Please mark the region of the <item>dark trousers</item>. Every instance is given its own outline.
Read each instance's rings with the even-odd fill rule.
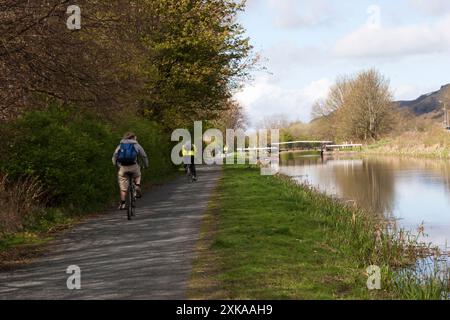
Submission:
[[[196,167],[194,161],[194,156],[191,156],[191,162],[190,164],[186,164],[184,165],[185,169],[185,172],[187,172],[188,165],[189,167],[190,165],[190,169],[193,177],[194,177],[198,176],[196,174]]]

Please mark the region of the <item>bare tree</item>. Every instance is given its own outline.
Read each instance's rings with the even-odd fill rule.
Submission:
[[[248,123],[248,118],[242,105],[236,101],[231,99],[226,102],[224,108],[218,112],[218,118],[215,122],[216,127],[221,128],[224,133],[226,129],[235,129],[233,130],[242,129],[246,130]]]
[[[137,15],[135,8],[124,1],[112,2],[79,0],[78,4],[82,7],[82,30],[72,31],[66,28],[68,0],[32,0],[28,1],[14,0],[0,0],[0,89],[0,119],[12,118],[24,108],[44,106],[49,97],[65,102],[72,102],[98,108],[110,107],[116,105],[122,95],[127,95],[138,80],[125,69],[133,60],[133,52],[137,49],[135,45],[138,41],[133,36],[136,32],[128,21]]]
[[[389,87],[389,81],[376,70],[373,69],[359,73],[350,83],[350,88],[347,100],[343,108],[342,120],[344,125],[343,130],[348,137],[354,137],[365,140],[371,139],[376,140],[383,134],[390,131],[392,129],[394,109],[393,104],[392,94]]]
[[[261,120],[259,122],[256,126],[260,129],[268,129],[266,130],[275,129],[283,129],[287,128],[290,124],[291,123],[289,120],[287,115],[281,114],[273,114],[275,115],[265,117]]]
[[[344,77],[340,77],[332,88],[326,100],[317,102],[313,109],[313,116],[315,120],[311,123],[313,132],[317,133],[321,136],[330,139],[353,139],[366,140],[371,139],[376,140],[383,134],[391,130],[395,119],[394,115],[395,113],[392,100],[392,94],[389,88],[389,81],[376,70],[373,69],[361,72],[351,78]]]

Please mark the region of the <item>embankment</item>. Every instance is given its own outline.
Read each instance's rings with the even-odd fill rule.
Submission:
[[[224,168],[224,175],[206,217],[190,288],[190,297],[195,298],[236,299],[340,299],[439,298],[446,287],[433,277],[421,283],[412,278],[410,272],[398,273],[405,267],[411,266],[423,253],[423,248],[411,237],[394,235],[386,233],[383,219],[364,211],[351,207],[307,187],[298,185],[286,177],[272,176],[261,176],[258,169],[247,166],[231,166]],[[379,266],[381,274],[381,290],[368,291],[366,283],[368,279],[366,271],[370,265]]]

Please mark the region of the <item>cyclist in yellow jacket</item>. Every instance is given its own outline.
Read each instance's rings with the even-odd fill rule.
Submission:
[[[192,176],[195,181],[197,180],[197,176],[196,172],[195,161],[194,161],[197,150],[196,146],[189,141],[188,141],[183,145],[182,149],[182,153],[184,166],[186,173],[189,165],[191,170]]]

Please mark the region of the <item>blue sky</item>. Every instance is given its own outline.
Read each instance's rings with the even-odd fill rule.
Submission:
[[[268,68],[268,72],[255,72],[253,81],[245,86],[243,90],[236,94],[236,99],[243,104],[253,125],[265,118],[282,115],[292,120],[310,121],[311,105],[317,100],[325,97],[334,80],[340,75],[348,75],[366,69],[375,67],[390,80],[391,86],[395,99],[414,99],[422,94],[437,90],[443,85],[450,82],[450,0],[383,0],[377,1],[355,0],[248,0],[246,11],[240,15],[239,21],[246,29],[256,52],[261,55],[261,64]]]

